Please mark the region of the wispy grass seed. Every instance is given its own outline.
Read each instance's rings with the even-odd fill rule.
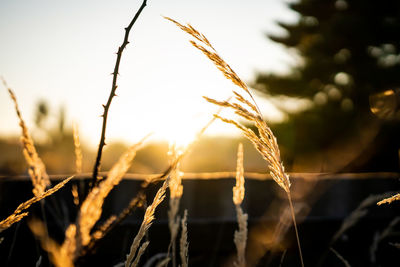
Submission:
[[[219,101],[206,97],[204,98],[209,102],[222,107],[233,109],[237,115],[254,124],[258,131],[259,135],[257,135],[250,129],[232,120],[226,119],[216,114],[216,117],[224,122],[235,125],[253,144],[258,151],[268,163],[269,170],[272,177],[280,187],[284,189],[287,194],[292,214],[293,224],[295,229],[299,252],[301,265],[304,266],[300,244],[290,190],[291,183],[288,175],[285,171],[280,155],[280,151],[277,142],[276,138],[262,117],[261,112],[252,94],[247,86],[234,71],[219,55],[215,49],[204,35],[195,30],[191,25],[185,26],[170,18],[166,17],[164,18],[171,21],[181,29],[193,37],[196,41],[190,39],[190,43],[208,57],[222,74],[229,80],[239,87],[250,97],[251,101],[246,101],[242,93],[234,91],[235,99],[238,103],[232,103],[229,101]]]

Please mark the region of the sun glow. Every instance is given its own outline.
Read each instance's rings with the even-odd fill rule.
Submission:
[[[189,116],[185,116],[182,114],[178,117],[174,117],[174,120],[166,122],[164,127],[156,131],[156,136],[166,141],[171,144],[175,144],[175,146],[181,150],[185,149],[190,144],[195,141],[197,134],[201,127],[198,121],[194,118],[190,118]]]

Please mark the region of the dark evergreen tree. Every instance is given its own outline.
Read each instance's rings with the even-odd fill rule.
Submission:
[[[358,160],[347,163],[347,170],[392,170],[398,168],[398,140],[400,140],[397,107],[396,88],[400,88],[400,1],[396,0],[379,1],[375,0],[366,1],[360,0],[300,0],[288,5],[301,16],[295,24],[278,23],[287,33],[282,36],[270,35],[269,38],[289,48],[294,48],[302,59],[298,66],[294,67],[289,75],[259,74],[253,86],[272,95],[284,95],[294,97],[307,98],[313,101],[313,106],[305,112],[290,114],[287,122],[274,126],[282,145],[287,148],[289,163],[294,157],[310,153],[320,153],[336,144],[340,140],[349,140],[355,136],[360,136],[369,130],[368,125],[379,125],[380,129],[373,142],[358,153]],[[386,90],[393,90],[380,95],[381,99],[373,95]],[[371,100],[376,113],[378,117],[371,113]]]

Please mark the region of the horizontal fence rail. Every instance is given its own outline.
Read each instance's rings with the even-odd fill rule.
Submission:
[[[327,179],[372,179],[376,178],[389,179],[400,179],[400,173],[392,172],[371,172],[367,173],[289,173],[291,179],[316,179],[320,180]],[[183,172],[183,179],[192,180],[197,180],[233,179],[237,172],[226,172]],[[162,173],[145,174],[139,173],[128,173],[124,175],[124,179],[131,180],[137,180],[141,181],[146,180],[151,180],[155,178],[160,177]],[[268,180],[272,179],[269,173],[249,172],[245,172],[245,178],[255,180]],[[14,176],[10,175],[0,175],[0,179],[5,180],[11,179],[14,180],[30,180],[29,175],[18,175]],[[49,175],[52,180],[61,180],[74,174],[57,174],[55,175]],[[91,173],[76,174],[74,179],[86,179],[91,177]],[[108,172],[100,172],[99,175],[105,177],[107,176]]]

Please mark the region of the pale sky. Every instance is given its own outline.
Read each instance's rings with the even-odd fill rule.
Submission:
[[[113,100],[109,113],[107,140],[122,140],[132,143],[150,132],[155,132],[156,139],[181,134],[187,129],[200,128],[211,117],[214,107],[203,100],[202,95],[223,99],[230,94],[233,87],[202,54],[188,43],[189,37],[174,25],[161,17],[168,16],[182,23],[189,23],[206,36],[222,56],[244,81],[251,81],[256,71],[286,72],[296,59],[281,46],[265,38],[266,33],[284,33],[274,22],[279,21],[289,22],[297,20],[297,15],[286,7],[287,0],[170,0],[148,0],[147,6],[132,29],[129,44],[123,55],[117,92],[119,96]],[[117,49],[123,39],[124,31],[142,1],[126,0],[117,1],[91,0],[82,1],[26,0],[1,0],[0,5],[0,73],[15,92],[28,127],[32,128],[35,106],[41,98],[50,103],[51,111],[56,112],[62,104],[67,108],[67,127],[75,121],[79,124],[81,137],[89,144],[96,145],[100,136],[102,105],[106,102],[110,90]],[[4,87],[0,85],[0,136],[19,134],[18,121],[11,101]],[[260,103],[271,121],[282,119],[282,115],[265,100]],[[211,134],[231,132],[232,128],[220,123],[210,130]]]

